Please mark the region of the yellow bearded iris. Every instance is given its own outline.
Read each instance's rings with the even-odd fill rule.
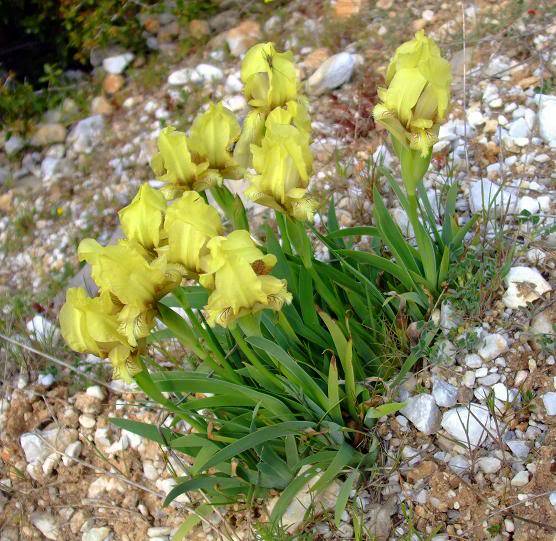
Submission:
[[[132,240],[137,242],[147,250],[151,250],[158,247],[160,242],[160,235],[166,204],[164,197],[160,192],[152,188],[148,183],[144,183],[140,188],[136,195],[130,204],[118,213],[122,229],[127,239]]]
[[[285,105],[288,101],[297,99],[297,76],[291,52],[280,53],[275,49],[274,43],[257,44],[248,50],[243,61],[241,71],[241,78],[244,84],[244,93],[246,98],[251,106],[268,110]]]
[[[114,301],[122,305],[117,317],[119,324],[119,332],[123,334],[131,346],[135,347],[138,340],[148,335],[154,323],[154,307],[156,302],[180,283],[182,278],[181,273],[173,266],[168,264],[165,256],[158,257],[152,261],[149,261],[144,250],[137,242],[123,240],[114,245],[103,247],[92,239],[84,239],[80,244],[78,250],[79,258],[88,262],[91,266],[91,275],[102,293],[109,293]]]
[[[208,110],[197,117],[192,125],[188,142],[194,161],[198,163],[207,162],[210,170],[219,175],[236,174],[232,169],[238,166],[232,155],[232,149],[234,144],[240,136],[241,129],[235,117],[231,111],[222,106],[222,102],[215,105],[211,103]]]
[[[201,272],[201,260],[208,252],[206,245],[211,238],[221,234],[223,230],[220,218],[217,211],[211,206],[196,192],[188,190],[168,207],[164,223],[164,229],[168,237],[168,246],[167,257],[169,262],[182,265],[187,273],[195,275]]]
[[[311,220],[315,210],[314,200],[307,196],[307,189],[312,166],[312,157],[309,145],[309,134],[287,123],[293,118],[286,109],[277,108],[269,116],[267,122],[267,131],[261,142],[261,146],[252,145],[253,165],[258,174],[250,177],[251,186],[245,191],[245,196],[260,204],[288,214],[297,220]]]
[[[152,157],[151,166],[157,179],[167,184],[161,191],[167,198],[171,199],[184,190],[195,189],[204,183],[203,176],[209,166],[208,161],[197,164],[193,162],[187,143],[186,135],[172,127],[162,129],[157,142],[159,152]]]
[[[422,30],[416,33],[415,38],[401,45],[397,50],[388,68],[386,76],[387,88],[380,88],[378,94],[381,101],[373,110],[373,118],[388,130],[399,144],[410,149],[419,151],[423,158],[427,157],[437,139],[439,125],[445,118],[450,97],[451,70],[450,63],[442,57],[438,47]]]
[[[120,332],[120,322],[118,318],[119,306],[113,302],[108,292],[102,292],[96,298],[90,298],[83,288],[71,288],[67,290],[66,301],[60,310],[59,317],[61,332],[67,344],[75,351],[82,353],[89,353],[103,358],[110,357],[114,371],[114,377],[130,381],[132,375],[140,370],[137,361],[137,350],[131,348],[125,335]]]
[[[206,273],[200,277],[200,284],[212,291],[205,309],[210,326],[217,324],[226,327],[240,317],[267,308],[277,311],[281,309],[284,303],[291,303],[291,295],[287,290],[286,282],[268,274],[276,263],[276,258],[272,255],[265,255],[258,249],[246,230],[236,230],[227,237],[215,237],[208,242],[209,253],[204,264]]]

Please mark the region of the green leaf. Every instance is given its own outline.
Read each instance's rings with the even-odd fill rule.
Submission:
[[[353,364],[353,356],[352,341],[346,339],[339,326],[327,313],[319,310],[319,314],[325,323],[331,334],[342,365],[345,380],[345,384],[347,407],[354,420],[359,418],[356,405],[356,399],[355,378]]]
[[[310,268],[312,264],[312,260],[313,252],[311,242],[307,234],[305,227],[303,223],[286,216],[285,219],[288,238],[302,261],[305,268]]]
[[[163,446],[171,445],[174,440],[179,439],[179,435],[167,428],[128,419],[120,418],[109,418],[109,422],[120,428],[141,436],[146,439],[150,440]]]
[[[283,251],[279,241],[274,231],[268,225],[264,225],[264,230],[266,238],[265,246],[268,253],[275,255],[277,259],[277,263],[273,269],[272,275],[286,280],[288,284],[288,289],[297,297],[297,284],[294,278],[293,273],[287,258]]]
[[[370,226],[355,226],[357,227],[352,227],[340,229],[332,232],[324,237],[329,240],[333,240],[353,236],[366,236],[377,237],[381,235],[377,227]]]
[[[295,438],[292,434],[285,437],[285,451],[287,464],[290,469],[294,469],[299,462],[299,454]]]
[[[237,477],[232,478],[222,475],[214,474],[199,476],[185,481],[177,485],[169,492],[164,501],[163,506],[167,506],[176,498],[185,493],[200,490],[210,490],[236,488],[247,488],[249,484]]]
[[[312,488],[315,493],[320,493],[330,484],[351,461],[355,453],[354,448],[350,445],[346,443],[342,444],[335,457]]]
[[[201,504],[196,508],[180,526],[173,536],[171,541],[184,541],[193,529],[200,523],[202,519],[208,517],[213,511],[213,506],[209,504]]]
[[[176,437],[170,441],[170,447],[174,449],[190,448],[203,447],[219,447],[216,443],[210,440],[206,437],[200,434],[192,433]]]
[[[248,337],[247,341],[254,346],[260,349],[270,356],[292,382],[299,386],[303,392],[315,402],[324,410],[326,411],[328,404],[328,400],[325,394],[312,377],[300,366],[299,362],[295,360],[276,344],[262,337]]]
[[[185,286],[174,289],[173,295],[177,300],[177,304],[172,306],[182,306],[182,303],[186,303],[188,307],[199,310],[204,308],[208,301],[209,292],[203,286]]]
[[[198,466],[199,469],[206,470],[223,462],[225,462],[243,452],[270,440],[272,440],[292,434],[297,434],[309,428],[313,428],[315,424],[311,422],[303,421],[290,421],[288,422],[278,423],[274,425],[260,428],[254,432],[247,435],[228,445],[216,453],[204,464]]]
[[[145,367],[143,370],[134,376],[134,378],[139,387],[144,391],[147,396],[170,411],[176,414],[180,418],[186,421],[198,430],[203,432],[206,427],[206,422],[189,415],[182,410],[170,400],[163,395],[159,387],[152,378],[152,377]]]
[[[299,304],[304,322],[313,329],[317,329],[321,327],[315,307],[313,283],[310,273],[305,268],[301,268],[299,274]]]
[[[281,519],[290,504],[305,485],[318,473],[320,469],[319,465],[315,465],[303,472],[298,474],[283,491],[273,508],[270,517],[270,522],[275,523]],[[286,524],[285,527],[290,526]]]
[[[206,353],[203,351],[199,345],[197,337],[185,320],[174,311],[161,303],[158,303],[157,307],[162,321],[179,341],[183,345],[187,348],[191,349],[196,355],[202,359],[207,357]]]
[[[250,387],[225,381],[215,378],[210,378],[205,374],[177,371],[171,372],[160,372],[153,374],[153,378],[156,382],[158,386],[163,392],[190,393],[210,393],[231,396],[236,396],[247,397],[253,399],[254,403],[260,401],[262,406],[278,418],[285,419],[294,419],[293,415],[283,402],[276,398],[268,394],[256,390]]]
[[[441,289],[443,283],[447,281],[448,277],[449,268],[450,262],[450,248],[447,244],[444,248],[443,254],[439,269],[438,278],[438,288]]]
[[[397,412],[405,406],[405,402],[392,402],[369,408],[365,416],[365,425],[368,419],[377,419],[390,414]]]
[[[327,410],[328,410],[329,414],[334,421],[339,424],[343,424],[340,406],[340,402],[338,376],[338,371],[335,357],[331,356],[328,379],[328,398],[329,402]]]
[[[416,287],[410,275],[403,266],[398,265],[390,260],[367,252],[351,250],[339,250],[338,253],[355,261],[372,266],[389,273],[396,278],[408,289],[413,289]]]
[[[354,469],[348,476],[342,485],[337,498],[335,506],[334,521],[336,528],[340,527],[342,515],[347,505],[349,497],[359,473],[357,469]]]
[[[386,243],[394,255],[397,263],[414,272],[420,274],[421,272],[414,256],[412,249],[401,233],[399,228],[390,215],[376,186],[373,192],[375,207],[374,217],[377,221],[377,225],[385,243]]]

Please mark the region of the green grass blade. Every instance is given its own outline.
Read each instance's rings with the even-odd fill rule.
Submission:
[[[289,468],[293,470],[297,466],[299,462],[299,454],[296,441],[295,436],[291,435],[285,436],[285,448],[286,460]]]
[[[177,485],[169,492],[164,501],[163,506],[167,506],[177,497],[187,492],[202,490],[229,489],[232,488],[246,488],[250,485],[238,477],[231,478],[227,476],[215,475],[206,475],[187,480]]]
[[[165,446],[171,445],[176,439],[179,439],[179,435],[167,428],[128,419],[120,418],[109,418],[109,422],[120,428],[141,436],[160,445]]]
[[[311,422],[303,421],[291,421],[279,423],[269,426],[260,428],[254,432],[247,435],[228,445],[219,451],[203,464],[198,466],[198,470],[206,470],[223,462],[225,462],[236,456],[265,442],[289,435],[298,434],[309,428],[313,428],[315,424]]]
[[[350,414],[356,421],[359,417],[356,405],[356,398],[355,379],[353,363],[353,351],[351,339],[347,340],[336,321],[333,320],[327,313],[320,311],[319,314],[325,323],[330,332],[336,347],[343,369],[345,381],[345,387],[347,407]]]
[[[401,233],[399,228],[390,215],[376,186],[373,193],[374,195],[375,210],[374,214],[379,231],[380,231],[384,241],[388,246],[396,258],[397,263],[405,266],[406,269],[420,274],[421,272],[410,246]]]
[[[365,236],[378,237],[381,235],[377,227],[371,226],[356,226],[354,227],[350,227],[337,230],[330,233],[324,237],[328,240],[332,240],[341,239],[346,237],[357,236]]]
[[[355,453],[354,448],[345,442],[340,448],[332,461],[326,470],[315,484],[312,489],[317,494],[325,489],[340,473],[351,461]]]
[[[288,507],[295,497],[301,490],[318,472],[320,468],[316,465],[311,467],[302,473],[297,475],[289,484],[282,493],[273,508],[270,518],[270,523],[277,523],[283,516]],[[285,524],[286,527],[290,525]]]
[[[351,250],[339,250],[338,253],[355,261],[372,266],[389,273],[396,278],[408,289],[413,289],[417,287],[413,281],[410,274],[406,271],[404,267],[393,262],[383,257],[366,252]]]
[[[175,371],[171,372],[161,372],[153,374],[153,378],[161,391],[165,392],[186,393],[210,393],[223,395],[240,396],[248,397],[253,399],[255,403],[260,401],[263,407],[278,418],[293,420],[295,418],[283,402],[273,396],[256,390],[248,386],[233,383],[214,378],[210,378],[205,374],[198,374],[186,372]]]
[[[205,518],[213,512],[213,506],[209,504],[201,504],[191,513],[174,534],[171,541],[183,541],[187,539],[192,530]]]
[[[347,477],[342,486],[339,492],[338,497],[336,501],[334,513],[334,521],[336,528],[340,527],[342,515],[347,505],[347,503],[355,482],[359,474],[358,470],[353,470]]]
[[[272,358],[276,364],[288,378],[291,381],[298,385],[304,393],[326,411],[328,404],[328,400],[324,392],[315,381],[301,366],[299,362],[295,360],[281,348],[276,344],[262,337],[248,337],[247,341],[255,347],[260,349]]]
[[[338,372],[336,360],[334,356],[331,357],[328,379],[328,401],[329,399],[328,410],[330,415],[335,422],[341,425],[343,423],[341,413],[340,402],[340,390],[338,380]]]

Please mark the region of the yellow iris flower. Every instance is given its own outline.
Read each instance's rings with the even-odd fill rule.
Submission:
[[[171,204],[168,208],[164,222],[164,229],[168,238],[168,250],[166,254],[169,262],[182,265],[187,273],[195,275],[201,273],[201,260],[208,252],[206,247],[209,240],[221,234],[223,230],[219,214],[213,207],[207,204],[200,194],[194,191],[188,191]]]
[[[192,125],[187,143],[196,163],[207,162],[209,169],[220,176],[236,173],[232,169],[238,167],[232,155],[232,149],[234,144],[240,136],[241,129],[233,113],[220,103],[215,105],[211,103],[207,111],[197,116]]]
[[[114,303],[108,292],[101,292],[99,296],[90,299],[83,288],[69,288],[66,294],[66,301],[59,313],[61,332],[67,344],[74,350],[81,353],[89,353],[103,358],[110,357],[114,371],[114,377],[130,381],[132,376],[140,370],[137,361],[137,350],[132,349],[128,343],[127,338],[119,331],[120,323],[118,317],[119,306]]]
[[[127,239],[132,240],[137,242],[147,250],[151,250],[159,246],[161,238],[160,234],[166,208],[166,202],[164,197],[161,192],[152,188],[148,183],[144,183],[140,188],[136,195],[130,204],[121,210],[118,214],[122,229]]]
[[[208,161],[197,164],[193,162],[187,143],[186,135],[172,127],[166,127],[160,133],[157,143],[159,152],[152,157],[151,166],[157,179],[167,184],[161,191],[167,198],[171,199],[184,190],[200,189],[204,182],[203,175],[209,167]]]
[[[250,177],[251,186],[245,191],[245,196],[260,204],[288,214],[297,220],[311,220],[315,210],[314,200],[307,196],[307,189],[312,168],[312,156],[309,145],[309,134],[288,123],[292,118],[291,114],[285,109],[278,108],[273,111],[267,120],[267,131],[259,146],[252,145],[253,165],[258,174]]]
[[[242,316],[268,308],[277,311],[281,309],[284,303],[291,303],[291,295],[287,290],[286,282],[268,274],[276,263],[276,257],[269,254],[265,255],[257,247],[247,231],[243,230],[236,230],[226,237],[215,237],[208,242],[209,253],[204,264],[206,272],[199,280],[202,285],[212,291],[205,309],[210,326],[217,324],[226,327]]]
[[[148,335],[154,323],[154,307],[157,301],[181,282],[182,276],[178,269],[168,263],[165,255],[150,261],[145,250],[137,242],[122,240],[115,245],[103,247],[92,239],[85,239],[79,244],[78,253],[80,260],[84,260],[91,265],[91,276],[103,294],[108,292],[113,300],[121,305],[117,318],[119,322],[119,332],[123,334],[131,346],[137,346],[137,341]]]
[[[378,93],[381,102],[373,109],[373,117],[380,124],[384,126],[401,145],[420,152],[423,158],[429,155],[432,147],[437,140],[439,124],[444,120],[447,112],[450,96],[451,70],[450,63],[442,58],[438,46],[422,30],[416,33],[415,38],[401,45],[397,50],[387,70],[386,78],[387,88],[379,88]]]
[[[244,84],[244,93],[246,98],[251,106],[268,110],[285,105],[288,101],[297,99],[297,77],[292,52],[279,52],[275,49],[274,44],[269,42],[255,45],[247,51],[241,67],[241,78]]]

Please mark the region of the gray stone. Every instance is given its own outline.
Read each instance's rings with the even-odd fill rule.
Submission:
[[[513,455],[520,459],[524,459],[528,457],[530,450],[529,444],[527,442],[520,440],[514,439],[505,441],[506,444],[510,449]]]
[[[483,361],[481,357],[479,355],[475,354],[467,354],[464,359],[464,362],[467,367],[470,368],[476,369],[481,368]]]
[[[489,436],[493,432],[492,419],[487,408],[478,404],[472,403],[467,406],[461,406],[445,412],[442,418],[441,425],[448,433],[452,437],[464,446],[474,449],[483,444]]]
[[[82,536],[82,541],[108,541],[111,537],[111,530],[107,527],[100,527],[98,528],[92,528],[84,532]]]
[[[443,407],[451,407],[455,405],[457,401],[458,389],[454,386],[445,381],[440,378],[433,378],[433,385],[432,394],[435,400],[437,405]]]
[[[551,146],[556,146],[556,96],[537,94],[535,97],[539,107],[538,111],[539,131],[542,138]]]
[[[49,181],[55,177],[61,161],[61,159],[59,158],[47,156],[44,159],[41,164],[41,174],[43,181]]]
[[[191,82],[196,82],[194,74],[196,71],[191,68],[184,68],[177,70],[173,71],[168,77],[167,81],[169,85],[176,86],[182,86],[187,84]]]
[[[481,457],[477,460],[476,464],[483,473],[488,474],[493,474],[498,472],[501,468],[502,463],[499,458],[486,456],[487,457]]]
[[[34,146],[45,146],[56,143],[62,143],[65,141],[67,130],[62,124],[56,123],[49,123],[45,124],[39,125],[30,140],[30,144]]]
[[[529,138],[531,130],[527,122],[524,118],[518,118],[518,119],[508,124],[509,136],[513,138]]]
[[[224,75],[223,71],[219,68],[210,64],[200,64],[195,68],[195,72],[200,82],[207,83],[205,82],[219,81],[223,79]]]
[[[552,289],[550,285],[536,268],[521,266],[511,267],[504,279],[507,289],[502,299],[506,307],[513,308],[526,307],[528,303],[533,302]]]
[[[466,472],[470,469],[470,462],[467,458],[462,455],[455,455],[448,460],[448,465],[451,470],[458,475],[461,475]]]
[[[4,144],[4,150],[8,156],[15,154],[21,150],[25,145],[25,140],[17,134],[13,134]]]
[[[511,483],[511,486],[520,487],[525,486],[529,481],[529,473],[527,470],[523,470],[519,472],[511,479],[510,485]]]
[[[310,94],[318,95],[341,86],[351,79],[356,63],[356,57],[350,53],[342,52],[331,57],[324,61],[307,82],[307,89]]]
[[[34,433],[23,433],[20,437],[20,444],[23,450],[27,462],[30,463],[38,461],[43,462],[52,451],[39,435]]]
[[[128,52],[122,54],[105,58],[102,62],[103,67],[108,73],[113,74],[121,74],[126,68],[133,59],[134,57],[133,53]]]
[[[443,331],[447,332],[454,328],[456,328],[462,323],[461,319],[458,315],[454,310],[452,304],[446,301],[442,303],[440,313],[440,326]]]
[[[30,518],[32,523],[47,539],[57,541],[60,537],[60,531],[58,523],[56,518],[49,513],[44,512],[44,513],[36,512],[31,514]]]
[[[545,406],[547,415],[554,416],[556,415],[556,392],[546,392],[542,397],[544,405]]]
[[[434,434],[440,427],[440,411],[437,406],[434,397],[428,394],[419,394],[408,399],[407,404],[400,412],[411,421],[418,430],[426,434]]]
[[[396,510],[395,501],[393,498],[384,504],[375,503],[370,505],[368,509],[365,513],[365,523],[368,533],[377,541],[388,541],[392,527],[392,521],[391,517]]]
[[[483,337],[482,346],[478,349],[478,353],[484,360],[490,360],[494,359],[504,353],[508,350],[508,344],[506,340],[502,335],[497,333],[488,334]]]
[[[488,179],[481,179],[472,183],[470,187],[469,197],[470,207],[473,212],[484,212],[489,211],[495,215],[503,215],[506,211],[514,213],[517,203],[518,197],[514,190],[507,188],[502,188]]]
[[[81,120],[73,127],[68,136],[68,142],[77,153],[90,153],[93,147],[99,142],[104,130],[105,122],[102,115],[94,115]]]

